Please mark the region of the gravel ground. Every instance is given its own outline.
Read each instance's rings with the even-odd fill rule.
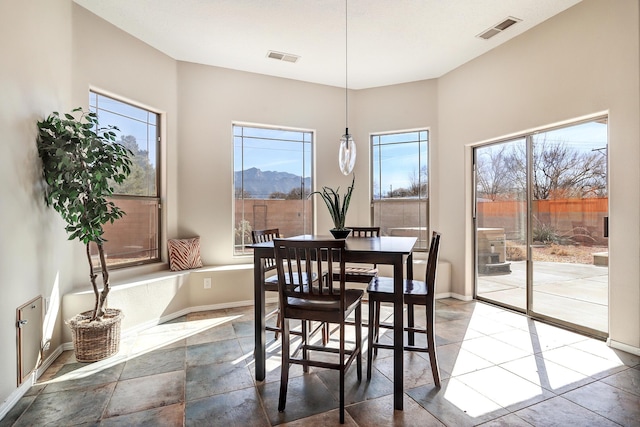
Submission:
[[[568,263],[589,264],[593,264],[593,254],[600,252],[607,252],[609,248],[600,246],[580,246],[552,244],[540,247],[534,247],[533,256],[534,261],[559,262]],[[511,260],[515,261],[524,259],[522,254],[524,254],[524,246],[509,245],[507,258],[511,258]]]

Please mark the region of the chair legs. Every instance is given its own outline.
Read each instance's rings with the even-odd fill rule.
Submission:
[[[430,312],[431,308],[427,307],[426,313],[427,319],[426,330],[428,351],[431,368],[434,380],[434,384],[438,387],[440,387],[440,374],[436,351],[435,334],[434,327],[435,317],[434,313]]]
[[[358,353],[356,361],[357,373],[357,377],[358,381],[362,381],[362,316],[361,305],[355,311],[355,328],[356,342],[359,345],[360,349]]]
[[[345,338],[346,328],[344,324],[340,327],[340,345],[338,350],[330,351],[332,353],[338,353],[341,360],[340,366],[336,365],[333,369],[339,370],[339,403],[340,401],[339,413],[340,423],[344,424],[345,400],[345,375],[352,359],[355,358],[358,382],[362,380],[362,316],[361,306],[359,306],[354,310],[355,318],[355,331],[356,349],[347,351],[345,347]],[[290,338],[290,330],[289,319],[283,319],[282,324],[282,356],[280,392],[279,396],[278,411],[281,412],[285,411],[289,373],[289,368],[291,363],[300,363],[297,359],[292,361],[290,347],[291,343]],[[317,350],[321,349],[309,344],[310,330],[310,325],[307,325],[307,321],[302,321],[302,342],[300,348],[303,360],[309,360],[309,348]],[[316,364],[312,363],[302,363],[304,372],[308,374],[309,366],[324,366],[328,364],[321,362]],[[345,362],[345,356],[349,356],[349,361]]]
[[[275,331],[274,335],[274,339],[277,340],[279,336],[283,319],[282,318],[281,310],[278,307],[277,312],[277,316],[276,323],[279,327],[278,326],[278,330]]]
[[[379,311],[378,309],[379,303],[370,299],[368,303],[368,320],[369,318],[368,324],[367,369],[367,379],[370,380],[372,373],[372,362],[373,352],[375,351],[377,356],[377,347],[374,351],[374,347],[373,344],[378,342],[379,322],[376,316]]]
[[[278,410],[279,412],[283,412],[285,410],[289,371],[290,346],[289,319],[282,319],[282,353],[281,376]]]
[[[408,346],[415,346],[415,322],[414,309],[414,305],[410,303],[407,303],[407,338]]]
[[[440,374],[436,350],[434,323],[434,314],[428,306],[426,309],[426,329],[415,328],[415,321],[414,304],[407,304],[407,327],[404,328],[407,333],[407,344],[403,349],[409,351],[418,351],[428,353],[434,382],[437,387],[440,387]],[[380,323],[380,301],[372,299],[370,294],[369,301],[369,324],[367,362],[367,380],[371,379],[372,371],[372,364],[373,356],[377,356],[377,351],[378,347],[390,347],[387,345],[383,345],[379,344],[380,334],[380,327],[392,329],[392,325],[385,325]],[[426,334],[426,348],[415,346],[415,332]]]

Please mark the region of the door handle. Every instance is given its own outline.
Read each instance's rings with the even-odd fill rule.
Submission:
[[[604,237],[607,238],[609,237],[609,227],[608,216],[604,216],[606,217],[603,217],[604,229]]]

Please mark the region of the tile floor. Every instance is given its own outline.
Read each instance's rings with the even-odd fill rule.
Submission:
[[[393,411],[392,381],[393,363],[391,351],[380,350],[374,362],[373,379],[357,382],[354,365],[349,371],[346,388],[346,426],[472,426],[640,426],[640,357],[609,348],[602,342],[531,320],[523,316],[481,303],[446,299],[437,301],[437,349],[443,382],[441,389],[434,386],[426,353],[405,353],[405,382],[404,411]],[[304,375],[300,367],[292,367],[286,412],[277,412],[279,385],[279,344],[268,335],[267,379],[263,382],[255,383],[253,360],[253,308],[231,309],[193,313],[125,338],[119,354],[107,360],[91,364],[76,363],[71,352],[64,352],[31,389],[0,422],[0,426],[135,426],[139,425],[156,426],[323,426],[338,425],[337,372],[318,369]]]

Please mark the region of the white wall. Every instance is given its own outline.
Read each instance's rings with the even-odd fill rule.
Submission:
[[[0,340],[0,402],[13,400],[16,391],[17,369],[16,331],[15,324],[17,307],[40,294],[51,302],[45,317],[44,336],[50,343],[50,350],[43,353],[44,360],[63,343],[70,341],[70,334],[63,322],[61,311],[61,296],[72,291],[88,287],[88,270],[83,245],[68,241],[63,222],[55,211],[44,206],[36,144],[37,122],[53,111],[66,112],[77,106],[88,107],[88,91],[91,86],[116,94],[166,113],[164,134],[167,139],[164,168],[168,177],[163,198],[168,208],[163,210],[169,231],[174,233],[177,226],[175,195],[176,191],[176,142],[177,124],[176,101],[176,62],[143,43],[125,34],[68,0],[5,0],[0,3],[0,28],[2,64],[0,70],[0,131],[3,139],[0,160]]]
[[[440,193],[439,203],[433,207],[439,210],[440,226],[443,235],[442,256],[452,263],[453,292],[462,295],[472,295],[472,262],[470,144],[603,111],[609,111],[610,255],[610,339],[638,348],[640,344],[640,287],[639,254],[640,158],[639,53],[638,1],[633,0],[606,1],[585,0],[579,4],[511,41],[453,71],[439,80],[440,155],[437,162],[442,165],[437,182]]]
[[[164,179],[161,184],[162,212],[165,225],[164,236],[176,234],[177,225],[177,193],[178,121],[176,81],[177,77],[176,61],[101,19],[85,9],[75,4],[73,10],[73,94],[74,105],[88,106],[88,95],[90,88],[122,99],[157,112],[161,114],[160,132],[162,140],[162,163],[159,168]]]
[[[357,161],[360,168],[366,168],[360,173],[361,185],[370,186],[371,166],[371,156],[368,147],[370,134],[375,133],[413,129],[429,129],[429,171],[431,184],[437,183],[437,178],[439,166],[436,160],[438,156],[438,126],[437,79],[362,90],[355,93],[355,108],[357,112],[357,127],[353,128],[358,143],[358,157]],[[369,205],[371,198],[369,187],[365,196],[357,200],[360,209],[357,223],[368,224],[370,220],[370,212]],[[430,185],[430,203],[437,203],[438,185]],[[432,214],[429,219],[431,224],[437,224],[437,218]]]
[[[344,188],[350,184],[351,178],[340,174],[337,158],[340,137],[344,132],[344,89],[183,62],[178,62],[179,130],[179,189],[178,212],[179,220],[178,237],[200,236],[203,262],[208,265],[229,264],[251,262],[250,258],[233,258],[233,219],[232,215],[233,155],[232,123],[236,121],[315,130],[316,134],[314,159],[316,174],[315,184],[318,188],[325,185]],[[368,188],[366,163],[361,161],[356,167],[356,189],[353,196],[362,199]],[[328,230],[332,226],[324,205],[315,204],[318,209],[318,230]],[[348,216],[357,216],[358,208],[354,205]]]
[[[61,220],[44,206],[39,180],[38,158],[35,140],[37,133],[36,121],[55,109],[65,110],[70,107],[71,69],[71,3],[67,0],[35,0],[27,2],[19,0],[0,1],[0,54],[2,61],[0,68],[0,132],[2,136],[0,162],[0,341],[0,403],[16,389],[17,374],[16,363],[16,308],[37,296],[49,297],[59,280],[68,280],[74,276],[72,262],[64,255],[73,251],[73,247],[66,240]],[[57,325],[56,332],[50,336],[54,343],[59,342],[59,319],[54,316],[46,321]]]

